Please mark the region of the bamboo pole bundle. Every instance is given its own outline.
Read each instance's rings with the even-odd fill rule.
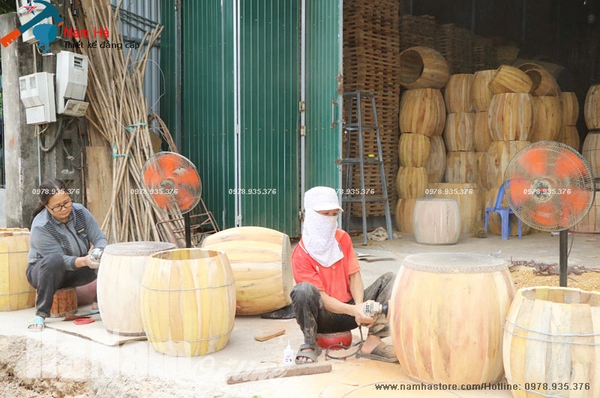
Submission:
[[[108,143],[112,150],[112,194],[110,208],[101,226],[110,243],[133,241],[160,241],[155,222],[182,216],[178,209],[169,212],[156,208],[145,191],[141,177],[141,171],[146,161],[154,154],[151,141],[147,102],[143,94],[144,77],[150,51],[162,31],[160,24],[145,34],[138,49],[126,48],[119,27],[121,25],[119,16],[121,1],[114,12],[109,0],[81,0],[81,17],[75,22],[70,12],[71,23],[74,29],[95,32],[99,27],[106,28],[109,33],[109,38],[76,38],[80,52],[88,57],[89,65],[88,90],[87,95],[90,104],[86,116],[90,129],[98,132]],[[162,135],[168,135],[168,131],[163,128]]]

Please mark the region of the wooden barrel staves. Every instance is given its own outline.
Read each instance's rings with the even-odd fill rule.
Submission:
[[[459,113],[451,113],[447,115],[446,124],[443,136],[446,147],[448,151],[473,151],[474,149],[473,137],[474,133],[474,114],[469,112],[461,112]]]
[[[413,217],[415,205],[417,199],[407,199],[399,198],[396,205],[395,217],[396,225],[397,229],[401,232],[408,233],[413,233]]]
[[[589,162],[592,173],[595,176],[600,176],[600,133],[594,133],[588,132],[584,141],[581,152],[584,157]]]
[[[134,336],[144,336],[141,314],[140,301],[140,292],[143,274],[150,261],[150,256],[154,253],[175,248],[175,244],[160,242],[127,242],[108,245],[104,251],[98,271],[98,283],[97,287],[98,303],[104,325],[107,331],[114,334]]]
[[[528,139],[533,122],[533,106],[530,94],[516,93],[506,93],[504,94],[498,94],[493,96],[488,112],[488,124],[490,133],[493,141],[513,141],[511,140],[523,141]]]
[[[477,152],[486,152],[489,148],[492,142],[491,134],[489,129],[488,118],[488,114],[487,110],[482,112],[476,112],[474,118],[473,139],[474,147]]]
[[[530,145],[530,141],[494,141],[490,146],[487,153],[488,153],[487,165],[488,183],[495,187],[499,187],[504,181],[504,173],[511,159],[522,149]]]
[[[234,325],[236,296],[233,272],[225,254],[210,250],[193,248],[171,250],[153,254],[149,263],[144,272],[140,294],[142,313],[142,323],[148,339],[156,351],[171,356],[195,356],[208,354],[220,350],[226,346]]]
[[[471,96],[475,110],[479,112],[487,111],[492,98],[493,94],[489,87],[489,84],[493,78],[497,70],[484,70],[475,72],[472,85],[472,92]]]
[[[545,69],[541,66],[533,63],[526,63],[519,66],[518,68],[526,73],[532,81],[531,95],[536,97],[541,96],[556,96],[560,94],[560,89],[554,77]]]
[[[472,97],[472,87],[474,76],[473,74],[455,74],[450,76],[444,91],[444,98],[448,113],[470,112],[474,111]]]
[[[447,153],[447,160],[445,172],[445,181],[449,183],[476,183],[478,178],[477,176],[478,170],[477,157],[476,152],[472,151],[466,152],[457,152],[453,151]]]
[[[460,209],[461,221],[460,233],[465,234],[471,234],[474,230],[476,224],[479,211],[481,207],[480,190],[476,183],[436,183],[434,184],[428,184],[427,194],[437,198],[449,198],[457,200]]]
[[[600,233],[600,195],[596,191],[596,195],[593,203],[589,211],[583,219],[577,224],[571,228],[571,232],[572,231],[580,233],[592,234],[596,234]]]
[[[562,114],[562,120],[564,125],[575,126],[577,123],[579,115],[579,105],[577,97],[574,92],[562,92],[560,95]]]
[[[427,177],[429,183],[441,182],[444,175],[446,164],[446,150],[444,142],[442,136],[434,136],[430,138],[430,155],[426,167]]]
[[[429,137],[442,134],[446,119],[446,111],[443,97],[439,89],[424,88],[404,91],[400,102],[399,121],[400,132],[421,134]]]
[[[413,217],[413,227],[415,239],[419,244],[442,245],[447,245],[456,244],[460,238],[461,228],[461,215],[459,205],[457,199],[428,197],[417,199],[414,210]]]
[[[502,65],[497,70],[489,84],[489,87],[493,94],[510,93],[530,93],[533,83],[528,75],[518,68],[507,65]]]
[[[426,167],[430,154],[430,138],[422,134],[404,133],[400,135],[398,147],[399,161],[402,166],[413,167]]]
[[[600,85],[592,85],[588,90],[585,100],[584,107],[584,117],[586,125],[589,130],[595,130],[600,129]]]
[[[410,255],[405,258],[395,280],[390,306],[390,328],[393,345],[403,371],[414,381],[429,383],[494,383],[504,375],[502,359],[502,326],[514,295],[513,282],[506,262],[496,257],[466,253],[424,253]]]
[[[563,125],[557,141],[561,142],[571,147],[579,152],[581,147],[580,137],[576,126],[567,125]]]
[[[445,86],[449,76],[449,72],[448,65],[444,57],[437,51],[431,48],[422,46],[416,46],[404,50],[400,55],[400,84],[408,89],[429,88],[440,89]]]
[[[532,97],[533,113],[533,121],[528,139],[529,141],[534,142],[549,140],[553,141],[558,139],[563,125],[562,120],[562,112],[560,102],[560,98],[556,96],[544,96],[540,97]]]
[[[416,199],[424,196],[427,185],[427,172],[425,167],[407,167],[401,166],[398,171],[396,182],[396,186],[397,192],[400,198],[407,198]]]
[[[26,271],[28,264],[29,241],[30,235],[27,230],[4,229],[0,229],[0,311],[14,311],[33,307],[35,304],[35,290],[28,282],[26,276]]]
[[[506,320],[503,343],[504,366],[508,383],[518,385],[520,389],[511,391],[514,397],[521,398],[573,396],[587,398],[594,398],[600,396],[600,359],[599,348],[600,326],[597,321],[600,311],[600,293],[557,287],[533,287],[519,290],[515,296]]]
[[[239,227],[225,230],[209,236],[204,240],[202,245],[204,249],[215,250],[226,254],[231,265],[235,278],[236,300],[236,314],[241,315],[255,315],[277,310],[291,304],[290,293],[293,287],[293,278],[291,266],[291,244],[288,236],[276,230],[260,227]]]

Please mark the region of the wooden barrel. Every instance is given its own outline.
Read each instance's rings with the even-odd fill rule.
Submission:
[[[447,115],[446,124],[443,136],[446,147],[448,151],[473,151],[474,149],[473,139],[474,119],[474,114],[469,112],[461,112],[459,113],[451,113]]]
[[[529,141],[534,142],[549,140],[553,141],[558,139],[561,129],[563,125],[562,120],[562,111],[560,103],[560,97],[556,96],[543,96],[541,97],[532,97],[533,113],[533,121],[528,139]]]
[[[590,165],[592,172],[593,176],[600,176],[600,133],[596,133],[588,132],[584,140],[581,153],[585,159],[586,158]]]
[[[398,171],[396,182],[396,186],[397,192],[400,198],[409,198],[416,199],[425,195],[425,190],[427,186],[427,172],[425,167],[405,167],[401,166]]]
[[[591,233],[595,234],[600,233],[600,193],[596,191],[596,195],[593,203],[589,211],[583,219],[577,224],[571,228],[571,231],[582,233]]]
[[[446,111],[443,97],[439,89],[424,88],[404,91],[400,102],[399,123],[401,133],[413,133],[425,135],[429,137],[442,134],[446,119]]]
[[[29,241],[30,237],[28,230],[3,229],[0,232],[0,311],[14,311],[33,307],[35,304],[35,290],[28,282],[26,276],[26,271],[28,264]]]
[[[225,253],[202,249],[193,248],[164,251],[153,254],[144,272],[140,294],[142,313],[142,323],[148,339],[156,351],[171,356],[194,356],[203,355],[220,350],[226,346],[234,325],[236,296],[233,272]]]
[[[444,176],[444,180],[449,183],[477,183],[477,177],[478,169],[476,152],[472,151],[468,152],[447,152],[447,161]]]
[[[507,381],[510,385],[517,384],[521,389],[511,391],[515,398],[559,397],[571,397],[594,398],[600,396],[600,363],[599,344],[600,326],[597,321],[600,308],[600,293],[560,287],[544,287],[521,288],[515,295],[506,319],[503,342],[503,355]]]
[[[516,93],[506,93],[504,94],[498,94],[493,96],[488,112],[488,124],[490,133],[493,141],[503,141],[519,140],[524,141],[528,139],[533,122],[533,106],[530,94]]]
[[[506,65],[501,65],[497,70],[489,84],[489,87],[493,94],[510,93],[530,93],[533,83],[528,75],[517,67]]]
[[[562,114],[563,125],[575,126],[577,123],[579,115],[579,106],[577,97],[574,92],[562,92],[560,95]]]
[[[488,180],[493,186],[498,187],[504,182],[504,173],[511,159],[522,149],[530,145],[530,141],[493,141],[488,150],[487,172],[488,176],[487,175]]]
[[[50,318],[62,318],[69,314],[73,314],[77,313],[78,308],[77,291],[75,287],[66,288],[58,289],[55,293],[53,297],[53,303],[50,310]]]
[[[399,159],[401,166],[414,167],[426,167],[430,154],[430,140],[428,136],[422,134],[408,133],[401,133],[398,148]]]
[[[449,77],[449,72],[448,65],[444,57],[437,51],[431,48],[422,46],[417,46],[406,49],[400,53],[400,65],[399,72],[400,84],[408,89],[429,88],[440,89],[446,85]]]
[[[497,213],[489,213],[488,220],[488,233],[493,235],[502,236],[502,229],[501,216]],[[497,184],[494,188],[482,191],[485,199],[483,211],[484,216],[486,207],[494,207],[497,197],[499,189]],[[518,236],[518,218],[513,213],[509,217],[509,236]],[[522,222],[522,235],[524,236],[530,233],[532,228]],[[506,189],[504,197],[502,201],[502,206],[507,208],[508,204],[507,198],[510,194],[510,189]]]
[[[456,244],[460,238],[461,226],[461,215],[459,205],[457,199],[428,197],[417,199],[413,215],[413,228],[415,239],[419,244],[442,245],[447,245]]]
[[[571,147],[579,152],[581,148],[581,144],[579,134],[576,126],[567,125],[563,125],[557,141],[561,142]]]
[[[99,308],[105,328],[110,333],[129,336],[143,336],[144,332],[141,315],[140,300],[141,283],[144,272],[150,261],[150,256],[154,253],[176,248],[175,244],[160,242],[145,242],[127,242],[108,245],[104,250],[98,272],[97,294]]]
[[[488,170],[487,172],[488,155],[487,151],[485,152],[476,152],[477,158],[478,169],[477,176],[477,182],[482,189],[490,189],[493,187],[493,183],[489,179]]]
[[[584,117],[586,125],[589,130],[593,130],[600,129],[600,85],[592,85],[588,90],[585,100],[584,107]]]
[[[444,175],[446,164],[446,150],[444,142],[442,136],[432,136],[430,139],[430,155],[426,167],[428,182],[433,183],[437,182],[441,182]]]
[[[493,94],[489,87],[489,85],[493,78],[497,70],[483,70],[475,72],[472,87],[472,93],[471,95],[474,107],[477,112],[488,111]]]
[[[476,183],[436,183],[434,184],[428,184],[428,188],[426,192],[430,195],[439,198],[449,198],[457,200],[460,209],[461,221],[460,233],[469,234],[475,232],[474,227],[476,225],[478,213],[481,208],[480,189]]]
[[[401,198],[397,200],[395,215],[396,226],[398,231],[406,233],[413,233],[413,217],[415,205],[417,199],[405,199]]]
[[[471,94],[474,75],[472,74],[455,74],[450,76],[444,91],[444,98],[448,113],[473,112],[474,108]]]
[[[490,132],[488,122],[488,111],[482,112],[476,112],[474,115],[473,142],[475,151],[480,152],[484,152],[488,150],[492,142],[492,138]]]
[[[390,328],[393,345],[403,371],[414,381],[429,383],[494,383],[504,375],[502,359],[502,326],[514,295],[513,282],[505,260],[491,256],[467,253],[423,253],[409,255],[404,260],[395,280],[390,306]]]
[[[288,235],[275,230],[261,227],[240,227],[227,229],[209,236],[201,243],[204,249],[214,250],[225,253],[229,260],[235,278],[236,300],[236,314],[241,315],[255,315],[277,310],[291,304],[290,293],[293,287],[293,278],[291,264],[291,245]]]
[[[530,93],[533,96],[556,96],[560,94],[560,89],[554,77],[545,69],[541,66],[533,63],[524,63],[518,67],[528,75],[532,82],[532,87]]]

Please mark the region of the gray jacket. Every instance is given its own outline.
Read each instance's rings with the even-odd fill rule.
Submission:
[[[62,255],[67,270],[76,271],[75,262],[76,258],[86,256],[92,243],[94,247],[103,248],[108,244],[106,237],[89,211],[82,204],[74,203],[67,223],[58,222],[45,208],[34,219],[31,227],[30,246],[28,261],[31,265],[44,256],[55,254]]]

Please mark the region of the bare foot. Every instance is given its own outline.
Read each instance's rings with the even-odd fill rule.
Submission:
[[[99,306],[98,308],[98,304],[97,302],[93,302],[92,305],[91,309],[94,310],[98,310]]]

